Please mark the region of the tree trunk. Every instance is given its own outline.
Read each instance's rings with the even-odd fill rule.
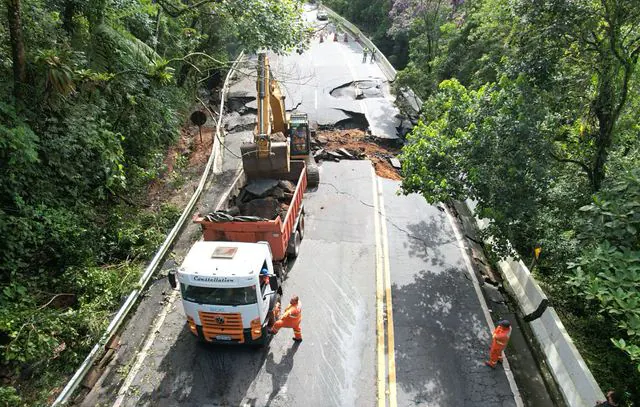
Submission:
[[[24,85],[26,81],[26,63],[24,42],[22,33],[21,12],[21,7],[20,0],[6,0],[9,28],[10,40],[12,52],[14,79],[14,94],[16,98],[16,103],[22,101],[24,94]]]

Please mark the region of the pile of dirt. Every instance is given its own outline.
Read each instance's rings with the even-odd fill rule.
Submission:
[[[351,129],[347,130],[327,130],[318,132],[312,142],[312,146],[315,160],[338,161],[346,159],[353,160],[370,159],[373,163],[377,175],[387,179],[401,180],[400,171],[400,164],[396,156],[400,153],[401,141],[380,138],[369,135],[358,129]]]

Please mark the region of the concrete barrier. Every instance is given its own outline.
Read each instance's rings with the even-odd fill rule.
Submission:
[[[360,31],[360,29],[326,6],[322,5],[321,7],[325,10],[331,18],[339,24],[342,28],[353,36],[359,38],[360,42],[368,48],[376,51],[376,62],[381,68],[386,78],[390,81],[394,81],[397,73],[395,69],[384,55],[380,51],[377,47],[365,34]]]
[[[530,326],[540,349],[544,355],[548,366],[568,406],[575,407],[593,407],[597,402],[606,399],[599,386],[567,332],[562,322],[553,307],[548,307],[539,318],[530,322]],[[505,287],[516,300],[522,314],[527,315],[536,310],[542,301],[547,300],[546,295],[523,262],[508,258],[498,263],[499,270],[506,283]],[[476,219],[476,223],[480,229],[485,228],[489,222],[485,219]],[[476,206],[474,202],[467,200],[466,204],[472,214]]]

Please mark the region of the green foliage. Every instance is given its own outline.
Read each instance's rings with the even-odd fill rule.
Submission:
[[[179,208],[163,204],[157,212],[145,207],[146,188],[162,171],[162,162],[169,145],[176,141],[196,92],[206,80],[210,90],[242,46],[248,49],[268,48],[281,53],[304,41],[308,32],[301,18],[302,3],[292,0],[212,2],[193,7],[180,1],[101,0],[85,2],[73,0],[20,0],[27,81],[14,104],[12,82],[0,81],[0,235],[0,366],[10,386],[0,388],[0,405],[41,405],[77,366],[102,333],[116,308],[135,285],[144,266],[178,218]],[[4,78],[14,77],[6,2],[0,2],[0,75]]]
[[[594,202],[581,208],[584,217],[579,236],[583,249],[580,256],[571,266],[576,272],[570,279],[570,284],[576,288],[577,292],[588,300],[596,302],[602,312],[606,313],[613,319],[620,330],[618,335],[624,335],[611,340],[616,346],[628,353],[640,372],[640,233],[640,172],[635,168],[625,173],[606,188],[594,196]]]
[[[456,80],[442,82],[437,93],[425,103],[420,121],[408,138],[409,144],[403,148],[403,193],[420,192],[430,202],[472,198],[478,202],[478,214],[491,220],[488,232],[494,235],[494,249],[503,254],[511,253],[508,240],[519,242],[524,246],[535,243],[525,239],[533,232],[535,225],[532,221],[537,215],[541,196],[549,186],[549,169],[545,163],[545,150],[541,146],[545,132],[540,126],[540,113],[525,81],[512,82],[504,78],[499,85],[486,85],[476,91],[468,91]]]
[[[8,386],[2,386],[0,389],[0,405],[8,407],[19,407],[23,405],[21,397],[18,395],[17,391],[14,387]]]
[[[638,58],[640,54],[640,13],[630,0],[533,2],[529,1],[485,0],[465,3],[441,20],[438,33],[417,19],[404,27],[412,33],[407,67],[399,73],[396,87],[411,87],[425,99],[418,125],[408,137],[409,144],[403,149],[403,191],[422,193],[428,201],[473,198],[478,204],[476,214],[491,221],[484,233],[493,237],[492,248],[500,257],[511,253],[529,260],[534,246],[540,243],[544,249],[535,271],[546,287],[557,309],[578,320],[572,333],[581,338],[581,350],[592,353],[586,358],[601,384],[612,385],[611,376],[621,378],[635,403],[640,399],[637,377],[633,372],[638,365],[638,329],[640,325],[638,231],[638,173],[639,148],[638,139]],[[589,323],[599,326],[606,340],[589,342]],[[590,317],[595,313],[600,316],[597,322]],[[402,0],[393,4],[418,3]],[[436,12],[428,7],[422,12]]]

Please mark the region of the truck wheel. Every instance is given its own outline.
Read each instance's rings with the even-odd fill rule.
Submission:
[[[280,262],[276,263],[274,262],[273,266],[274,268],[274,272],[279,280],[282,281],[284,277],[284,265],[281,263]]]
[[[301,240],[300,234],[299,233],[297,229],[291,237],[288,245],[287,252],[290,258],[294,258],[298,257]]]
[[[305,232],[304,227],[305,227],[304,222],[304,213],[302,213],[299,220],[297,229],[300,236],[300,240],[302,240],[304,237]]]

